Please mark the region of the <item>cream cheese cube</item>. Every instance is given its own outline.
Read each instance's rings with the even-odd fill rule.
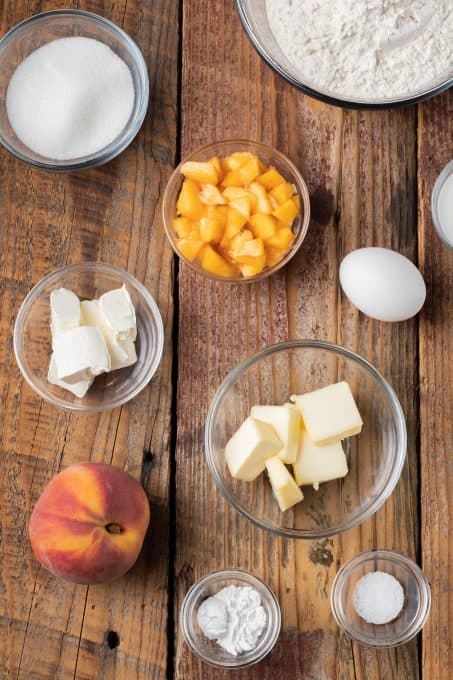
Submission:
[[[283,447],[279,454],[279,456],[284,463],[295,463],[297,456],[301,419],[299,411],[292,406],[286,404],[282,406],[266,405],[258,405],[251,408],[251,416],[256,419],[267,423],[274,428],[283,443]]]
[[[343,381],[306,394],[291,396],[292,400],[301,413],[304,425],[313,442],[320,444],[327,444],[360,433],[363,423],[348,383]]]
[[[264,471],[267,459],[277,454],[281,449],[283,444],[273,428],[265,423],[248,417],[230,439],[225,448],[225,456],[231,475],[236,478],[245,481],[251,481]]]
[[[57,375],[58,379],[73,384],[87,380],[91,377],[110,370],[111,362],[103,336],[98,328],[85,326],[80,326],[60,333],[55,339],[54,346],[54,356]]]
[[[49,366],[47,379],[52,384],[56,385],[73,393],[77,398],[83,398],[93,383],[94,377],[92,376],[86,379],[73,384],[67,383],[64,381],[58,379],[57,370],[55,362],[54,355],[52,354]]]
[[[282,513],[303,500],[303,493],[296,483],[294,479],[279,457],[274,457],[266,460],[266,467],[274,494]]]
[[[60,288],[52,291],[50,295],[51,321],[51,330],[53,338],[63,331],[79,326],[81,317],[80,302],[78,296],[71,291],[64,288]]]
[[[99,300],[85,300],[80,303],[81,311],[81,325],[97,327],[101,330],[110,357],[111,365],[111,371],[126,367],[135,363],[137,358],[134,340],[128,339],[121,341],[117,339],[113,331],[107,325],[101,312]]]
[[[294,476],[298,485],[313,485],[316,490],[319,488],[319,484],[325,482],[344,477],[348,472],[348,467],[346,457],[342,447],[341,441],[323,445],[314,443],[306,430],[302,430],[300,434],[300,441],[297,459],[293,466]]]
[[[135,309],[126,286],[124,284],[121,288],[112,290],[102,295],[99,299],[100,309],[104,322],[116,338],[121,341],[136,339],[136,318]]]

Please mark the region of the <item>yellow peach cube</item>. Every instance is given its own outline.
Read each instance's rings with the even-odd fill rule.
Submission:
[[[273,189],[269,192],[271,196],[275,199],[278,205],[282,205],[294,195],[295,191],[293,185],[285,181]]]
[[[240,173],[240,169],[228,171],[221,183],[223,187],[239,187],[243,186],[244,182],[243,183],[242,177]]]
[[[242,243],[239,250],[232,250],[232,256],[234,260],[240,264],[255,264],[257,259],[258,258],[263,260],[263,267],[265,260],[264,244],[262,239],[256,238]]]
[[[271,214],[272,210],[269,198],[264,187],[257,182],[252,182],[249,187],[249,191],[256,197],[256,203],[253,209],[253,214]]]
[[[204,245],[203,241],[199,240],[182,239],[178,239],[176,242],[177,247],[182,256],[190,262],[193,262],[196,258],[199,252]]]
[[[260,174],[261,170],[258,158],[255,155],[240,168],[240,174],[245,185],[249,184],[255,180]]]
[[[258,177],[258,181],[269,191],[273,189],[285,181],[284,177],[274,168],[270,167],[268,171]]]
[[[211,245],[204,245],[198,254],[203,268],[207,271],[219,276],[230,277],[236,274],[236,268],[214,249]]]
[[[251,199],[247,196],[243,196],[241,197],[230,201],[229,207],[234,209],[238,212],[243,215],[248,219],[251,213]]]
[[[201,202],[207,205],[220,205],[225,204],[225,200],[221,193],[216,185],[210,184],[206,184],[202,186],[202,189],[199,195]]]
[[[242,250],[246,242],[251,241],[254,239],[253,233],[248,230],[244,230],[239,233],[231,239],[230,246],[230,252],[238,251]]]
[[[214,219],[221,222],[226,225],[229,207],[226,205],[210,205],[207,209],[207,217]]]
[[[282,259],[286,253],[286,250],[269,246],[266,243],[265,248],[265,256],[266,266],[271,267],[275,266]]]
[[[273,236],[277,230],[278,224],[275,218],[270,215],[252,215],[249,219],[250,228],[254,235],[259,238],[266,240]]]
[[[247,222],[247,216],[243,213],[239,211],[233,206],[230,204],[228,207],[227,226],[233,226],[239,231]]]
[[[292,197],[292,201],[293,201],[299,213],[301,210],[301,201],[299,195],[296,195]]]
[[[200,236],[202,241],[206,243],[218,243],[221,238],[223,233],[224,227],[222,222],[208,217],[204,217],[200,219]]]
[[[264,255],[263,257],[257,258],[254,264],[245,264],[239,265],[240,270],[243,276],[246,278],[257,275],[262,272],[266,265]]]
[[[218,181],[220,181],[223,176],[223,172],[220,160],[218,157],[212,157],[208,162],[214,167],[217,173],[218,177]]]
[[[297,208],[292,199],[289,199],[275,210],[274,209],[273,216],[285,225],[285,226],[290,227],[299,213]]]
[[[181,173],[187,178],[198,182],[201,184],[218,184],[219,180],[219,175],[213,164],[209,162],[200,162],[191,161],[184,163],[181,167]]]
[[[292,231],[289,227],[283,227],[278,230],[275,234],[266,241],[266,245],[279,249],[286,252],[286,251],[293,240],[294,239],[294,235]]]
[[[172,220],[172,225],[177,234],[179,238],[188,238],[190,233],[195,227],[195,223],[185,217],[177,217]]]
[[[190,179],[184,179],[177,203],[177,214],[180,216],[186,217],[193,220],[197,220],[204,216],[206,212],[205,207],[199,197],[200,190],[198,183]]]

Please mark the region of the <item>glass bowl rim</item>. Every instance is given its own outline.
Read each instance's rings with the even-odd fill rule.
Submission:
[[[440,239],[449,249],[453,249],[453,240],[449,240],[446,235],[441,224],[438,213],[438,209],[440,194],[446,181],[453,173],[453,158],[445,165],[437,177],[433,186],[431,197],[431,212],[433,224]]]
[[[243,569],[225,569],[218,571],[213,571],[203,576],[190,586],[184,597],[180,612],[179,618],[185,642],[196,656],[206,663],[212,666],[227,669],[240,669],[248,667],[257,663],[266,657],[271,652],[278,640],[281,630],[281,608],[277,597],[272,589],[262,578]],[[264,589],[267,595],[268,606],[272,609],[274,617],[274,628],[269,637],[268,643],[257,656],[256,651],[259,645],[248,653],[248,659],[244,654],[237,657],[232,657],[231,661],[225,662],[212,659],[203,655],[193,643],[192,637],[188,635],[188,619],[198,596],[203,589],[220,581],[232,579],[246,579],[250,585],[257,584]]]
[[[26,18],[7,31],[4,36],[0,38],[0,50],[5,46],[13,43],[17,33],[21,33],[27,27],[45,19],[65,15],[82,17],[96,24],[101,24],[117,36],[118,40],[129,47],[135,61],[143,83],[143,88],[141,92],[135,91],[135,100],[139,102],[136,119],[132,125],[127,124],[114,141],[93,154],[68,161],[52,159],[48,161],[34,159],[12,146],[0,130],[0,144],[16,158],[30,165],[44,170],[64,173],[83,170],[100,166],[114,159],[128,147],[140,130],[147,112],[149,101],[149,79],[146,63],[142,52],[136,42],[119,26],[101,15],[85,10],[66,8],[61,8],[38,13]]]
[[[399,646],[408,642],[421,631],[429,616],[431,605],[431,591],[429,582],[418,564],[407,556],[392,550],[377,550],[362,551],[344,563],[336,574],[331,587],[330,600],[332,614],[337,625],[351,638],[365,646],[379,648],[390,648]],[[338,589],[353,570],[368,561],[378,559],[388,560],[406,568],[413,576],[417,584],[421,600],[419,610],[414,618],[403,634],[395,635],[395,641],[379,640],[366,635],[360,635],[348,622],[345,616],[340,615],[340,595]]]
[[[334,536],[358,526],[377,512],[389,497],[397,485],[406,459],[407,433],[404,414],[396,393],[390,385],[371,363],[350,349],[325,341],[306,339],[277,343],[266,347],[241,362],[230,371],[217,390],[211,402],[206,419],[204,438],[205,456],[212,476],[217,487],[225,499],[231,504],[233,508],[249,520],[252,524],[273,534],[288,538],[307,539],[312,540]],[[296,529],[271,527],[240,505],[218,474],[212,453],[213,449],[212,438],[215,421],[222,399],[239,376],[251,366],[267,356],[292,349],[320,349],[340,355],[362,366],[378,383],[383,390],[390,404],[396,430],[397,449],[393,460],[391,472],[381,493],[373,499],[363,511],[354,518],[339,527],[304,531]]]
[[[300,171],[286,155],[277,148],[259,141],[243,138],[229,138],[215,141],[197,148],[188,154],[174,169],[167,182],[162,201],[162,216],[164,228],[167,238],[175,254],[189,266],[192,270],[208,279],[231,284],[249,284],[267,278],[286,266],[300,248],[307,234],[310,222],[311,213],[310,198],[307,185]],[[257,153],[261,150],[265,150],[271,155],[276,156],[283,166],[287,166],[295,176],[297,180],[297,194],[302,200],[304,213],[299,231],[292,245],[283,258],[276,265],[266,268],[259,274],[249,277],[222,277],[210,273],[186,259],[176,247],[172,233],[165,214],[169,201],[169,193],[175,182],[181,178],[180,168],[185,162],[193,160],[200,154],[211,152],[216,148],[225,144],[238,145],[246,145],[254,147]]]
[[[83,262],[63,266],[51,272],[37,282],[29,291],[23,300],[16,315],[13,334],[13,345],[16,362],[23,377],[31,388],[44,400],[56,407],[60,407],[67,410],[87,413],[108,411],[121,406],[133,399],[144,389],[154,376],[161,362],[164,346],[164,330],[162,317],[157,304],[152,295],[144,285],[130,273],[114,265],[96,262]],[[120,280],[131,285],[143,298],[150,309],[154,321],[156,325],[156,343],[152,358],[130,394],[125,397],[100,406],[87,406],[83,404],[67,402],[52,397],[36,385],[29,373],[25,368],[21,357],[22,353],[20,349],[21,342],[20,333],[31,307],[47,285],[59,280],[62,275],[75,274],[86,271],[92,271],[96,273],[109,275],[120,278]]]
[[[451,75],[443,82],[421,93],[403,98],[397,98],[386,101],[356,101],[330,95],[309,86],[291,75],[278,64],[266,50],[255,34],[250,23],[242,0],[235,0],[236,8],[243,28],[254,49],[271,69],[295,88],[313,98],[333,106],[361,110],[373,110],[399,108],[422,102],[449,89],[453,84],[453,75]]]

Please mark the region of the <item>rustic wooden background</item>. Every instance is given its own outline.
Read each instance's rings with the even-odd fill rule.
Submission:
[[[145,125],[131,147],[112,163],[84,174],[56,175],[29,168],[0,150],[0,451],[1,457],[0,680],[133,680],[142,678],[300,680],[447,680],[452,672],[448,627],[453,618],[452,575],[453,548],[448,525],[453,493],[451,392],[453,258],[434,233],[428,202],[435,177],[452,155],[452,92],[419,106],[397,111],[361,113],[333,108],[301,95],[271,73],[255,54],[242,31],[231,0],[90,0],[84,1],[0,0],[1,34],[30,15],[57,7],[85,8],[100,13],[123,27],[142,47],[149,69],[151,99]],[[317,542],[282,541],[255,529],[226,505],[213,486],[203,457],[203,427],[208,404],[221,380],[238,361],[271,342],[305,337],[337,341],[372,361],[396,389],[407,417],[409,439],[407,463],[395,493],[373,519],[342,536]],[[22,379],[13,358],[12,332],[15,315],[27,291],[43,276],[63,264],[89,259],[113,263],[130,271],[149,287],[161,309],[167,335],[162,365],[151,385],[133,403],[111,413],[85,416],[58,411],[38,398]],[[277,146],[301,168],[310,189],[313,216],[306,242],[286,270],[259,284],[237,287],[211,283],[175,262],[164,236],[159,208],[167,177],[178,159],[205,142],[236,136],[254,138]],[[27,519],[44,485],[61,467],[88,459],[115,463],[142,480],[152,504],[152,528],[139,562],[127,576],[111,585],[91,587],[71,585],[54,579],[34,562],[27,539]],[[283,614],[282,638],[271,656],[252,670],[227,674],[202,665],[185,647],[178,624],[179,608],[188,586],[207,572],[232,565],[248,569],[266,579],[278,594]],[[402,648],[379,652],[358,647],[338,632],[330,613],[328,593],[337,568],[356,552],[376,547],[396,549],[418,560],[432,584],[433,610],[421,637]],[[363,317],[342,297],[337,278],[338,263],[346,252],[365,245],[382,245],[401,251],[420,266],[428,287],[427,305],[417,319],[399,324],[382,324]]]

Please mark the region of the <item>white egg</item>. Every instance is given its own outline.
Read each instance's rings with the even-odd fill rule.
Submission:
[[[369,247],[353,251],[344,258],[340,266],[340,283],[346,295],[354,306],[365,314],[378,320],[395,322],[409,319],[418,313],[424,304],[426,296],[426,288],[424,280],[420,272],[412,262],[401,254],[388,249],[376,247]]]

